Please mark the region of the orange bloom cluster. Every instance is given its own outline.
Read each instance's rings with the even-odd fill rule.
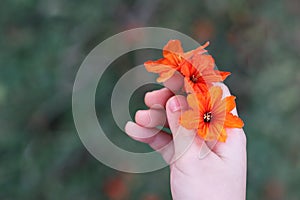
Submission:
[[[163,58],[156,61],[148,61],[144,64],[147,70],[147,71],[159,74],[156,82],[164,82],[171,78],[176,73],[180,73],[184,79],[183,91],[187,94],[187,99],[190,109],[184,112],[183,113],[180,118],[180,124],[187,129],[195,129],[200,137],[207,141],[217,140],[225,143],[227,137],[226,128],[242,128],[244,124],[242,120],[237,116],[234,115],[230,112],[236,107],[234,95],[222,98],[223,92],[221,88],[212,84],[215,83],[224,81],[230,74],[230,72],[224,72],[215,69],[215,62],[212,56],[207,54],[207,50],[204,49],[210,44],[208,42],[194,50],[188,52],[184,52],[179,40],[170,40],[163,49]]]

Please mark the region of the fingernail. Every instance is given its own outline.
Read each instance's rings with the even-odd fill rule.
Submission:
[[[182,109],[181,108],[179,101],[175,98],[173,98],[171,102],[170,100],[169,107],[172,112],[176,112]]]

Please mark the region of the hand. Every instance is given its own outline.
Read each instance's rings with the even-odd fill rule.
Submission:
[[[141,110],[137,112],[135,117],[136,123],[128,122],[125,128],[127,134],[137,140],[148,144],[155,150],[159,151],[163,157],[170,165],[170,178],[171,190],[173,199],[186,199],[191,200],[195,199],[214,200],[240,200],[245,199],[246,189],[246,138],[243,129],[227,129],[228,137],[226,143],[207,142],[203,141],[200,137],[195,135],[195,131],[185,129],[179,125],[179,118],[182,111],[188,109],[186,98],[182,96],[174,96],[172,92],[166,88],[148,93],[145,95],[145,103],[151,109],[147,110]],[[152,134],[157,131],[156,126],[168,126],[173,134],[171,135],[161,131],[154,135]],[[224,85],[220,84],[223,90],[223,94],[226,96],[230,95],[228,88]],[[182,149],[182,144],[188,138],[192,138],[190,145],[184,145],[184,149]],[[162,148],[171,142],[168,148]]]

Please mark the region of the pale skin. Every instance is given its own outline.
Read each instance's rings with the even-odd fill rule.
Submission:
[[[176,95],[167,88],[165,88],[145,94],[145,104],[150,108],[147,110],[141,110],[136,113],[135,122],[127,122],[125,129],[126,133],[135,140],[149,144],[155,150],[161,153],[166,162],[170,164],[170,180],[172,196],[174,200],[181,200],[185,199],[192,200],[241,200],[245,199],[246,193],[246,137],[243,129],[227,129],[228,138],[225,143],[213,141],[214,142],[206,142],[196,135],[196,130],[188,130],[180,126],[179,119],[181,112],[188,109],[188,105],[184,96]],[[182,86],[182,82],[179,77],[174,76],[164,85],[174,91]],[[172,135],[166,133],[162,131],[157,131],[157,126],[166,126],[170,128]],[[230,92],[224,84],[216,84],[222,87],[223,91],[223,96],[229,96]],[[184,150],[180,150],[183,142],[187,138],[192,138],[191,143],[185,146]],[[236,109],[232,112],[237,115]],[[168,144],[167,148],[162,148]]]

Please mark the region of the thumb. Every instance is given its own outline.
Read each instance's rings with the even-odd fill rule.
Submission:
[[[189,107],[187,102],[186,97],[185,97],[181,95],[177,95],[172,97],[167,101],[166,105],[166,109],[167,117],[169,123],[170,129],[174,138],[175,133],[177,133],[180,127],[179,121],[180,117],[184,111],[186,111],[188,108]]]

